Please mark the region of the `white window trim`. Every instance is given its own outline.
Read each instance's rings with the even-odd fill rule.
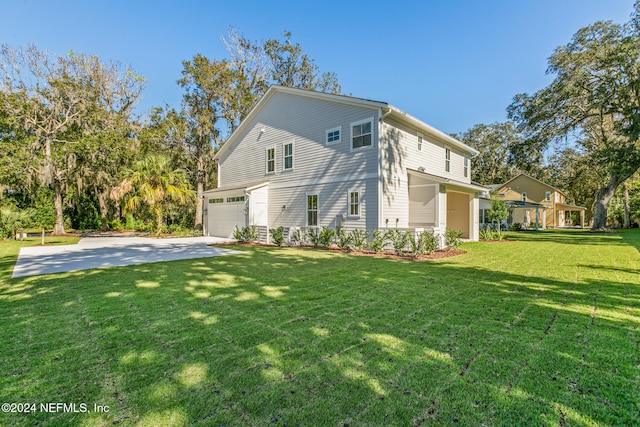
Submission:
[[[293,171],[295,168],[295,141],[291,141],[282,144],[282,171]],[[285,158],[286,160],[285,153],[285,146],[291,144],[291,151],[292,163],[291,161],[292,166],[291,168],[287,168],[285,167],[286,163]]]
[[[551,202],[552,200],[552,192],[550,191],[546,191],[545,194],[545,201],[547,202]]]
[[[307,192],[309,193],[305,193],[305,197],[304,201],[305,205],[305,223],[307,227],[318,227],[319,225],[319,221],[320,217],[319,216],[320,200],[319,196],[317,192]],[[309,222],[309,209],[308,200],[309,196],[316,196],[316,224],[314,225],[310,225]]]
[[[342,139],[343,132],[342,131],[342,126],[339,126],[325,131],[325,144],[328,145],[332,145],[341,143]],[[329,142],[328,140],[329,136],[329,134],[338,131],[339,133],[339,137],[337,140]]]
[[[522,202],[526,202],[527,196],[527,192],[522,192],[521,195]]]
[[[465,156],[463,162],[463,175],[465,178],[469,177],[469,162],[470,164],[469,158]]]
[[[275,146],[270,146],[265,148],[265,172],[268,176],[269,175],[275,174],[276,170],[276,150]],[[268,152],[269,150],[273,150],[274,154],[273,161],[274,164],[273,171],[269,171],[268,168],[269,160],[268,156]]]
[[[363,200],[362,198],[363,192],[361,189],[354,189],[347,192],[347,217],[350,219],[358,219],[362,216]],[[358,210],[358,214],[351,214],[351,193],[358,193],[358,204],[357,202]]]
[[[369,118],[350,123],[349,130],[349,143],[350,151],[358,151],[362,150],[373,149],[375,145],[374,133],[375,129],[374,124],[374,117]],[[353,145],[353,127],[362,124],[367,123],[371,123],[371,145],[367,146],[360,147],[354,148]]]
[[[418,132],[417,135],[417,147],[418,151],[422,151],[422,147],[424,143],[424,137],[422,133]]]

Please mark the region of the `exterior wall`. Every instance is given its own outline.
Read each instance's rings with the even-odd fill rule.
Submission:
[[[547,208],[542,212],[540,212],[540,217],[539,223],[542,227],[543,222],[548,227],[557,227],[556,220],[557,215],[554,204],[558,202],[563,203],[566,197],[557,190],[533,179],[525,175],[520,175],[505,185],[496,190],[500,200],[514,200],[521,201],[523,192],[527,194],[527,201],[542,204]],[[524,214],[523,209],[518,218],[514,217],[514,222],[523,222]],[[535,222],[535,208],[530,213],[531,222]],[[546,201],[546,192],[551,191],[550,201]],[[542,218],[543,214],[546,217]]]
[[[219,161],[219,183],[221,187],[235,186],[269,181],[269,202],[268,227],[285,226],[306,226],[306,194],[319,194],[318,226],[334,224],[336,215],[347,213],[349,191],[364,188],[364,209],[359,218],[345,218],[345,222],[353,226],[376,228],[378,220],[378,185],[378,120],[379,114],[377,109],[279,92],[275,92],[236,138],[233,147],[221,155]],[[352,149],[351,138],[351,123],[372,118],[372,146]],[[284,145],[293,141],[293,170],[284,170]],[[267,151],[270,147],[275,149],[275,172],[267,173]],[[340,128],[340,142],[328,144],[326,131]]]

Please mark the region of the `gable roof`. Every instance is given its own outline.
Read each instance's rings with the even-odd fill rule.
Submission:
[[[272,85],[264,95],[235,130],[213,158],[218,159],[222,154],[230,149],[235,143],[241,133],[262,109],[267,103],[270,98],[276,93],[283,93],[347,104],[360,106],[374,109],[378,109],[382,111],[382,117],[389,115],[399,120],[414,126],[420,131],[426,134],[430,135],[443,142],[469,153],[472,157],[477,155],[480,152],[445,133],[385,102],[371,100],[363,98],[307,90],[276,85]]]
[[[510,179],[504,183],[496,186],[492,191],[494,191],[504,187],[516,179],[522,176],[523,176],[539,183],[558,192],[566,197],[566,194],[561,190],[546,183],[527,174],[523,173],[519,173],[519,174]],[[489,186],[492,187],[494,186]]]

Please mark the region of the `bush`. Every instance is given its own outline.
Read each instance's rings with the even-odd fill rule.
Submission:
[[[234,229],[233,234],[234,239],[244,243],[248,243],[253,242],[258,240],[259,236],[259,231],[257,227],[251,226],[246,226],[240,229],[236,226]]]
[[[340,227],[337,231],[336,235],[337,237],[337,246],[342,250],[347,251],[351,251],[351,245],[353,238],[352,233],[347,232],[344,228]]]
[[[490,227],[484,227],[479,230],[479,238],[482,240],[488,241],[494,239],[493,232]]]
[[[391,242],[393,247],[396,254],[400,255],[404,251],[408,244],[411,239],[411,233],[407,231],[408,232],[403,232],[397,229],[388,231],[387,236]]]
[[[421,247],[424,253],[430,254],[438,249],[438,239],[433,231],[425,231],[420,234],[419,239],[421,242]]]
[[[300,230],[296,228],[295,230],[291,231],[290,232],[289,237],[291,245],[295,246],[299,246],[303,244],[303,236]]]
[[[284,230],[282,226],[278,226],[280,227],[268,229],[271,236],[273,243],[277,245],[279,247],[283,245],[285,240],[284,235]]]
[[[319,245],[322,247],[328,248],[332,245],[333,241],[333,237],[334,238],[336,234],[335,230],[331,229],[327,227],[322,227],[319,237]]]
[[[386,233],[382,233],[381,231],[376,229],[373,233],[373,239],[370,245],[370,247],[374,252],[378,253],[383,251],[386,241]]]
[[[510,227],[510,231],[519,231],[523,230],[523,227],[521,223],[512,223]]]
[[[351,236],[354,248],[357,250],[362,250],[366,246],[369,235],[368,230],[359,229],[355,229],[351,231]]]
[[[447,228],[445,232],[445,246],[451,249],[455,249],[459,247],[462,243],[461,239],[463,232],[459,230],[455,230]]]
[[[316,248],[320,246],[320,233],[319,229],[314,227],[315,228],[309,228],[306,233],[306,237],[310,242],[314,248]]]

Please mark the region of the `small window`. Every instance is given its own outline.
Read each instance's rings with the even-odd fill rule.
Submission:
[[[209,204],[215,204],[224,203],[224,199],[222,198],[211,198],[213,199],[209,199]]]
[[[450,172],[450,167],[451,153],[450,149],[446,148],[445,151],[445,170],[446,172]]]
[[[545,201],[550,202],[551,200],[551,191],[546,191],[545,194]]]
[[[349,215],[352,216],[359,216],[360,214],[359,203],[360,203],[359,198],[359,192],[350,192],[349,195]]]
[[[318,194],[312,195],[307,195],[307,226],[318,226]]]
[[[340,142],[341,140],[341,129],[342,128],[339,127],[332,129],[326,131],[326,143],[329,144],[335,144]]]
[[[369,120],[357,123],[351,125],[352,133],[352,149],[355,149],[365,147],[372,146],[372,121],[370,118]]]
[[[522,202],[526,202],[527,200],[527,194],[528,193],[524,192],[522,194]]]
[[[469,161],[470,160],[466,157],[464,157],[464,176],[465,178],[468,177]]]
[[[417,147],[418,151],[422,151],[423,139],[423,135],[419,133],[417,135]]]
[[[268,148],[266,151],[266,172],[269,173],[274,173],[275,171],[275,148]]]
[[[228,197],[227,199],[227,203],[242,202],[246,201],[244,196],[236,196],[234,197]]]
[[[289,170],[293,169],[293,143],[286,143],[288,144],[284,144],[283,155],[283,169],[285,170]]]

